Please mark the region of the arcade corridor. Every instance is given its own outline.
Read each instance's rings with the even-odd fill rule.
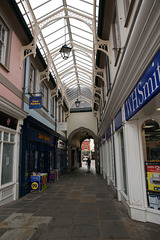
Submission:
[[[55,239],[60,240],[95,240],[110,239],[141,240],[158,240],[160,235],[160,226],[152,223],[144,223],[131,220],[128,216],[122,203],[117,201],[111,189],[101,175],[95,174],[93,167],[89,172],[84,164],[84,167],[60,178],[59,182],[50,182],[47,189],[41,193],[31,193],[16,201],[8,204],[0,208],[0,240],[51,240]]]
[[[160,38],[159,34],[160,18],[160,0],[0,0],[0,214],[0,239],[14,240],[83,239],[126,239],[155,240],[160,233],[156,224],[160,225]],[[94,159],[90,172],[87,172],[83,157]],[[83,150],[82,144],[85,139],[94,141],[94,148],[89,149],[87,142]],[[42,190],[48,183],[48,189],[39,194],[32,194],[32,190]],[[53,182],[58,175],[59,181]]]

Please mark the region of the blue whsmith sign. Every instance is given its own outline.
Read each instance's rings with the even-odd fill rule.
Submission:
[[[125,114],[126,120],[128,120],[137,112],[148,102],[156,95],[160,92],[160,51],[159,51],[146,70],[138,83],[129,96],[125,102]]]

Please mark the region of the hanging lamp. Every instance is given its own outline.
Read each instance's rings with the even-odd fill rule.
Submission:
[[[78,87],[77,90],[77,100],[75,102],[76,107],[79,107],[80,105],[80,100],[78,100]]]
[[[72,48],[67,46],[66,43],[66,27],[65,20],[64,18],[64,23],[65,37],[65,43],[61,48],[59,52],[60,52],[63,59],[66,60],[68,59]]]

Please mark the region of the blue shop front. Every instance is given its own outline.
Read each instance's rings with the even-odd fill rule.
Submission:
[[[49,179],[49,174],[51,167],[56,165],[56,160],[57,156],[56,152],[57,144],[59,135],[54,131],[30,116],[25,119],[23,128],[22,137],[22,155],[20,167],[21,168],[20,183],[20,195],[21,197],[25,195],[30,192],[31,178],[31,177],[34,171],[35,175],[37,173],[47,173],[48,175],[48,181]]]

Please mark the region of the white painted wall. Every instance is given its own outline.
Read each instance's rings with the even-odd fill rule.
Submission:
[[[82,127],[87,128],[92,131],[97,135],[97,121],[96,116],[95,118],[92,112],[83,112],[77,113],[77,112],[75,113],[71,113],[69,114],[69,118],[67,120],[67,137],[76,129]]]

